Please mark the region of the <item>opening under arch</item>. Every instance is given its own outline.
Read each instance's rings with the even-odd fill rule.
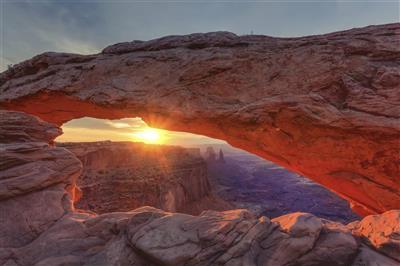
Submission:
[[[77,183],[83,191],[76,203],[77,207],[100,213],[114,211],[127,211],[145,205],[150,205],[167,210],[196,214],[208,209],[221,210],[247,208],[260,215],[275,217],[296,211],[309,212],[321,217],[342,222],[348,222],[360,218],[350,210],[349,203],[323,187],[304,177],[257,156],[231,146],[224,141],[189,133],[164,130],[149,127],[141,118],[130,118],[115,120],[98,119],[86,117],[72,120],[62,126],[64,134],[56,139],[57,145],[63,146],[77,155],[83,163],[84,170]]]

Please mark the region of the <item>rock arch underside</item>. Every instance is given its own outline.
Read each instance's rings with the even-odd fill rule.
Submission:
[[[382,263],[376,265],[398,265],[400,260],[400,211],[400,170],[400,23],[355,29],[323,35],[295,38],[276,38],[256,35],[240,36],[227,32],[170,36],[145,42],[137,41],[115,44],[94,55],[84,55],[60,53],[44,53],[14,66],[0,74],[0,214],[0,264],[9,265],[120,265],[373,265],[364,263]],[[345,226],[302,213],[289,214],[270,220],[265,217],[257,218],[245,210],[222,212],[207,211],[198,216],[170,213],[147,207],[128,212],[97,215],[74,210],[75,182],[83,166],[75,156],[63,148],[51,145],[55,138],[62,133],[60,126],[69,120],[86,116],[111,119],[139,116],[151,126],[199,134],[225,140],[232,145],[258,155],[312,179],[347,199],[358,214],[369,215],[361,221]]]

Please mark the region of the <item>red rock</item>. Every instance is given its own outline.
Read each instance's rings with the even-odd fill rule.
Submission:
[[[72,201],[76,179],[80,174],[82,166],[80,161],[71,153],[67,150],[49,145],[55,137],[61,134],[60,128],[32,116],[19,112],[11,112],[0,110],[0,215],[0,248],[20,247],[30,242],[50,227],[68,211],[73,208]]]
[[[54,125],[41,120],[36,117],[32,116],[28,116],[23,113],[19,112],[8,112],[4,110],[0,110],[0,137],[1,135],[0,143],[6,144],[10,143],[37,142],[41,141],[45,143],[48,143],[54,140],[54,138],[62,134],[62,130]]]
[[[152,126],[200,134],[225,140],[233,145],[258,155],[314,180],[349,200],[357,213],[364,215],[400,208],[399,149],[400,132],[399,128],[400,100],[398,92],[400,84],[399,68],[400,48],[398,41],[400,34],[400,23],[361,28],[323,35],[295,38],[274,38],[266,36],[240,36],[223,32],[166,37],[146,42],[137,41],[113,45],[104,49],[100,54],[86,56],[73,54],[45,53],[16,65],[0,75],[0,108],[25,111],[59,125],[72,119],[86,116],[105,118],[141,117]]]
[[[357,235],[365,239],[367,239],[367,243],[374,248],[384,254],[400,261],[400,234],[399,236],[400,228],[400,212],[395,210],[389,211],[381,215],[372,215],[365,217],[362,221],[358,222],[354,222],[349,225],[349,227],[353,232],[354,235]]]
[[[72,143],[58,143],[57,146],[66,148],[77,156],[83,162],[83,171],[77,182],[82,194],[79,199],[76,199],[75,206],[81,209],[93,211],[99,214],[109,212],[132,210],[145,205],[156,207],[166,211],[199,214],[206,209],[223,210],[232,209],[233,206],[214,195],[211,189],[207,175],[207,165],[200,155],[200,151],[196,149],[189,149],[176,146],[160,145],[153,145],[141,143],[100,141],[102,142]]]
[[[284,265],[399,265],[397,254],[400,217],[400,210],[394,210],[380,215],[366,217],[362,221],[346,226],[320,219],[310,214],[302,213],[293,213],[271,220],[266,217],[257,218],[247,210],[217,211],[206,211],[198,216],[167,212],[150,207],[144,207],[127,212],[116,212],[99,215],[75,210],[72,202],[75,181],[80,172],[82,165],[75,156],[64,148],[51,146],[41,138],[27,133],[26,138],[17,138],[13,141],[0,142],[0,150],[30,144],[37,148],[30,154],[24,149],[14,149],[5,155],[13,157],[0,157],[1,173],[13,173],[0,181],[11,179],[20,180],[21,190],[17,193],[7,191],[8,187],[1,183],[3,194],[9,196],[0,199],[0,212],[7,215],[0,215],[0,265],[40,266],[55,265],[87,265],[106,266],[129,265],[143,266],[164,265],[244,265],[248,266],[265,265],[277,266]],[[48,128],[51,132],[59,130],[55,125],[47,124],[43,127],[44,122],[27,114],[2,111],[2,119],[10,130],[13,123],[18,124],[17,116],[23,121],[32,121],[27,132],[24,127],[15,126],[15,134],[21,136],[28,132],[38,132],[34,128]],[[44,173],[31,171],[23,167],[26,163],[17,159],[27,155],[35,160],[29,162],[29,169],[42,169]],[[7,158],[15,158],[20,164],[9,164]],[[51,182],[46,177],[50,172],[55,181]],[[69,177],[57,178],[56,173]],[[29,190],[22,186],[24,179]],[[368,245],[374,246],[376,250],[369,249]],[[47,152],[50,156],[41,156]],[[2,131],[9,136],[9,131]],[[5,138],[0,135],[0,140]]]

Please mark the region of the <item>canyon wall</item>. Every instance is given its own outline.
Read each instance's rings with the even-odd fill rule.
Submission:
[[[400,264],[400,210],[392,210],[380,215],[372,215],[346,226],[316,217],[306,213],[294,213],[271,219],[264,217],[257,218],[245,209],[221,212],[207,211],[198,216],[167,212],[149,207],[144,207],[127,212],[116,212],[99,215],[74,209],[73,202],[76,197],[76,181],[82,170],[82,165],[75,155],[66,149],[52,144],[55,137],[62,133],[60,128],[27,114],[0,110],[0,265],[11,266],[59,266],[63,265],[112,266],[130,265],[141,266],[203,266],[208,265],[245,266],[322,265],[369,266],[376,265],[395,266]]]
[[[146,144],[142,143],[101,141],[103,142],[73,143],[58,143],[57,146],[66,148],[77,156],[83,164],[83,171],[77,182],[78,186],[82,190],[82,195],[75,204],[75,207],[100,213],[132,210],[147,205],[173,212],[182,212],[192,214],[199,214],[204,210],[210,209],[215,210],[224,210],[233,208],[228,203],[223,201],[212,194],[207,174],[207,164],[202,158],[198,149],[190,149],[174,146]]]
[[[265,158],[317,182],[349,200],[357,213],[364,215],[400,208],[400,180],[399,176],[400,140],[400,74],[400,23],[361,28],[321,35],[296,38],[278,38],[256,35],[239,36],[228,32],[219,32],[165,37],[145,42],[139,41],[121,43],[107,47],[100,54],[84,55],[60,53],[44,53],[14,66],[0,74],[0,108],[27,112],[59,125],[72,119],[87,116],[112,119],[128,117],[142,117],[150,126],[194,133],[225,140],[232,145]]]
[[[348,223],[352,221],[361,219],[351,209],[348,202],[322,186],[308,179],[288,171],[285,169],[251,154],[241,151],[228,151],[231,149],[226,149],[227,151],[222,160],[222,156],[215,161],[214,156],[207,157],[208,175],[211,184],[216,195],[228,202],[232,202],[236,208],[244,208],[260,216],[262,215],[272,218],[295,212],[308,212],[318,217],[342,223]]]

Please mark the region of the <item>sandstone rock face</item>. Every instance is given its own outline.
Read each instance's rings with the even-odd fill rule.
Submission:
[[[372,215],[367,217],[360,222],[355,222],[350,225],[352,229],[354,234],[364,238],[368,240],[370,245],[381,252],[396,259],[400,261],[400,222],[399,224],[400,217],[400,213],[397,211],[389,211],[381,215]]]
[[[129,211],[145,205],[156,207],[166,211],[198,214],[205,209],[221,210],[232,209],[232,206],[213,195],[207,176],[207,167],[198,149],[187,149],[175,146],[145,144],[141,143],[105,141],[101,142],[77,143],[60,143],[56,146],[64,147],[76,155],[83,164],[83,171],[77,182],[84,195],[75,203],[75,207],[100,213],[119,211]]]
[[[351,266],[380,265],[384,266],[398,265],[399,235],[400,211],[392,211],[379,215],[366,217],[358,223],[353,223],[347,226],[321,219],[306,213],[293,213],[270,220],[266,217],[257,218],[251,213],[245,210],[237,210],[221,212],[207,210],[198,216],[167,212],[150,207],[143,207],[127,212],[116,212],[97,215],[73,209],[73,201],[76,179],[79,175],[82,167],[78,159],[64,148],[51,146],[39,135],[31,134],[35,129],[46,128],[53,132],[60,132],[57,127],[23,113],[1,111],[1,117],[6,129],[0,132],[6,134],[15,129],[15,136],[26,136],[13,141],[1,142],[0,146],[6,157],[0,157],[2,175],[1,182],[14,179],[24,183],[35,183],[40,185],[30,186],[28,190],[20,184],[21,190],[14,192],[14,186],[10,186],[10,193],[6,184],[0,183],[2,195],[8,195],[0,200],[1,221],[0,234],[0,265],[38,266],[59,265],[119,266],[124,265],[149,266],[158,265],[213,265],[242,266],[319,265],[347,265]],[[24,169],[25,164],[17,158],[27,155],[26,149],[9,149],[28,143],[42,147],[30,155],[36,160],[29,163],[29,169],[41,169],[44,174]],[[68,177],[51,182],[42,175],[56,172],[62,176],[67,174]],[[19,120],[31,122],[29,132],[23,127],[17,125]],[[48,156],[34,158],[34,155],[49,152]],[[10,158],[15,158],[19,164],[9,164]]]
[[[50,227],[60,218],[73,208],[72,203],[74,195],[74,183],[81,170],[81,163],[73,154],[62,148],[54,147],[48,143],[62,133],[60,129],[35,117],[18,112],[0,111],[0,235],[0,248],[6,248],[19,247],[30,242]]]
[[[2,73],[0,77],[0,108],[24,111],[60,125],[69,120],[85,116],[105,118],[141,117],[152,126],[200,134],[225,140],[235,146],[256,154],[316,181],[348,199],[359,214],[379,213],[400,207],[399,151],[400,79],[399,71],[400,49],[400,23],[348,30],[324,35],[297,38],[274,38],[266,36],[240,36],[225,32],[166,37],[146,42],[136,41],[112,45],[96,55],[45,53],[21,63]]]

